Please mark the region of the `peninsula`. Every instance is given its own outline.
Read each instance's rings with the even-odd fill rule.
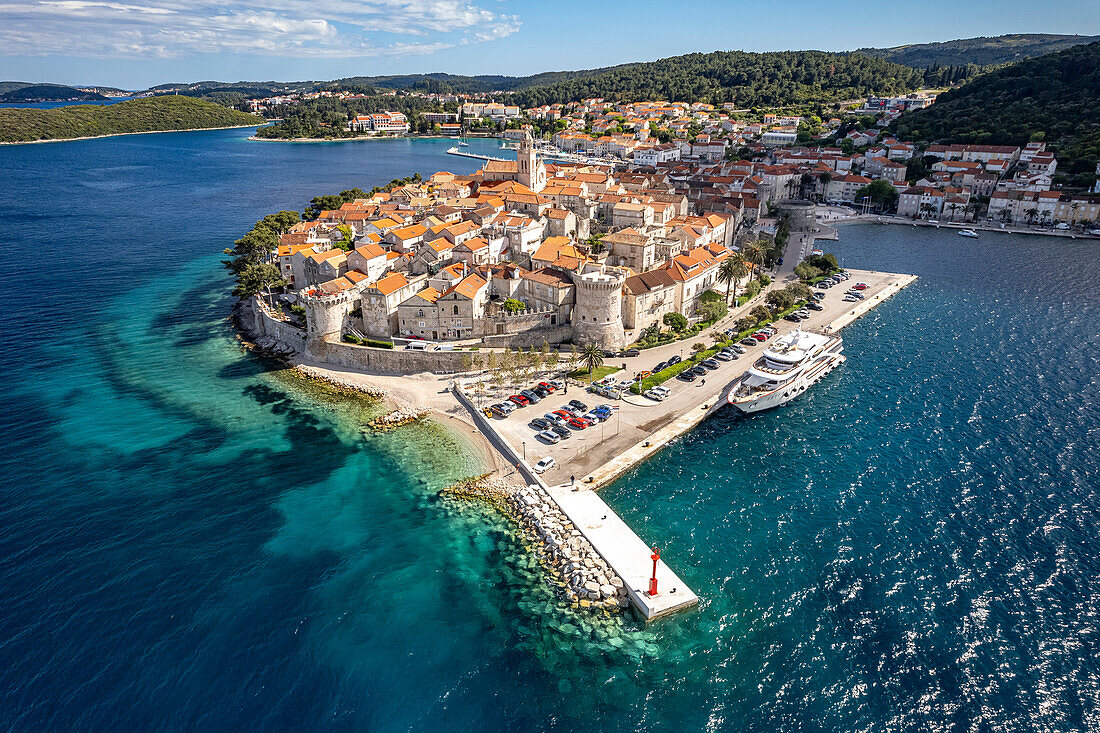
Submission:
[[[258,125],[265,123],[262,118],[199,99],[181,96],[164,96],[129,100],[112,105],[77,105],[46,109],[14,108],[0,110],[0,143],[20,143],[93,137],[149,132],[193,130]]]

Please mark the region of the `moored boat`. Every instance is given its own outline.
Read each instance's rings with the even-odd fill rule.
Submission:
[[[840,336],[796,329],[778,338],[744,374],[732,386],[726,399],[729,403],[745,413],[754,413],[786,404],[845,361],[846,357],[842,355],[843,342]]]

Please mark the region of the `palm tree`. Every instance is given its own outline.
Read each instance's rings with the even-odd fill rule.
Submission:
[[[719,282],[724,282],[727,286],[725,299],[728,305],[731,288],[740,278],[744,277],[747,271],[745,264],[743,255],[739,252],[735,252],[730,257],[723,261],[719,267],[717,275]]]
[[[1034,224],[1038,216],[1038,209],[1034,207],[1028,208],[1025,212],[1025,216],[1029,224]]]
[[[764,260],[767,252],[767,248],[763,240],[759,239],[746,245],[745,249],[748,260],[758,262],[759,266],[758,273],[762,273]]]
[[[581,353],[581,361],[587,369],[588,373],[591,374],[598,368],[603,365],[604,358],[601,348],[596,344],[588,344],[583,349]]]

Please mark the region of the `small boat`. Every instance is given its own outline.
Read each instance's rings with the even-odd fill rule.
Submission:
[[[469,145],[467,142],[463,141],[459,141],[458,146],[463,147],[469,147]]]
[[[961,236],[972,238],[978,238],[979,234],[975,230],[971,229],[962,229],[957,233]]]

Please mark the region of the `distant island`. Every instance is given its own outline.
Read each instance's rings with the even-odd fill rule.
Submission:
[[[91,91],[68,86],[52,84],[29,84],[5,91],[0,91],[0,103],[18,103],[96,101],[106,101],[108,97],[95,91]]]
[[[111,105],[80,105],[48,109],[32,109],[22,108],[0,109],[0,142],[9,143],[57,140],[147,132],[191,130],[256,125],[265,123],[262,118],[196,98],[180,96],[164,96],[130,100]]]

